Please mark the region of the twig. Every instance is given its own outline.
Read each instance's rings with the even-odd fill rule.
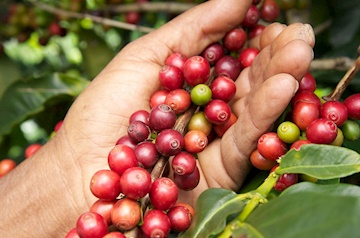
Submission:
[[[121,13],[132,11],[133,12],[159,12],[163,11],[169,13],[173,13],[178,14],[183,12],[197,5],[197,4],[186,3],[166,2],[146,2],[148,3],[126,4],[112,5],[109,7],[104,8],[100,8],[100,10],[102,10]]]
[[[60,16],[73,18],[80,19],[88,18],[97,23],[123,29],[130,30],[136,30],[141,32],[148,33],[154,30],[153,28],[142,26],[140,26],[133,24],[118,21],[107,18],[96,16],[86,13],[82,13],[69,11],[57,8],[47,4],[35,1],[36,0],[29,0],[31,3],[43,10]]]
[[[321,33],[330,27],[332,23],[332,20],[330,19],[326,20],[325,22],[321,23],[315,27],[314,28],[314,34],[317,35]]]
[[[339,100],[341,97],[343,93],[355,75],[359,70],[360,68],[360,56],[359,56],[353,65],[346,73],[344,76],[337,85],[333,92],[328,95],[323,97],[323,99],[327,101],[332,100]]]
[[[355,59],[353,59],[346,57],[339,57],[337,58],[329,58],[319,59],[315,59],[311,62],[310,71],[317,70],[332,70],[345,71],[347,70],[354,65],[355,61]]]

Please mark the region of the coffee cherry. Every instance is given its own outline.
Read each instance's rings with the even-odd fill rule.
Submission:
[[[212,97],[212,92],[209,86],[205,84],[198,84],[191,90],[190,94],[191,100],[195,105],[202,106],[206,105],[211,99]]]
[[[150,104],[151,108],[154,108],[161,104],[165,104],[166,97],[169,92],[168,90],[164,89],[163,90],[159,90],[155,92],[155,93],[151,95],[150,100]]]
[[[155,144],[157,151],[164,156],[168,156],[167,157],[178,154],[183,149],[184,145],[184,139],[182,135],[177,131],[173,129],[168,129],[161,131],[158,135],[156,139]]]
[[[76,230],[78,234],[81,238],[102,238],[106,235],[108,231],[108,227],[105,221],[102,216],[96,213],[92,212],[84,212],[78,219],[76,225]]]
[[[165,62],[166,65],[169,65],[174,66],[180,69],[180,70],[184,70],[183,69],[184,64],[188,58],[183,54],[178,52],[174,52],[176,53],[173,53],[169,56],[167,58]]]
[[[179,175],[187,175],[191,174],[194,170],[196,166],[196,158],[191,154],[187,152],[183,151],[175,156],[174,157],[171,163],[172,168],[174,172],[175,173]]]
[[[211,101],[205,106],[204,111],[206,117],[211,123],[219,125],[222,124],[226,123],[230,118],[231,114],[231,109],[229,105],[225,102],[221,100],[215,99]]]
[[[298,91],[292,99],[291,102],[291,108],[294,108],[295,106],[298,102],[305,102],[314,103],[319,109],[320,111],[321,105],[321,101],[319,97],[313,92],[309,91],[300,91],[299,93]]]
[[[316,88],[316,81],[315,79],[310,72],[307,72],[304,77],[300,80],[299,85],[298,92],[305,91],[307,91],[314,92]]]
[[[165,177],[160,177],[154,181],[149,192],[149,195],[151,203],[156,209],[163,210],[167,210],[175,204],[177,200],[178,196],[178,188],[174,182],[174,181],[169,178]]]
[[[141,218],[141,209],[140,205],[137,201],[127,198],[121,198],[123,199],[119,200],[115,203],[111,212],[111,219],[113,224],[119,229],[123,231],[129,230],[135,227],[139,222]]]
[[[138,164],[136,156],[134,151],[128,146],[121,144],[114,146],[110,151],[108,155],[108,162],[110,169],[121,175],[129,168],[138,166]]]
[[[342,131],[339,127],[338,130],[337,135],[334,141],[330,143],[331,145],[338,146],[342,146],[344,140],[344,136]]]
[[[254,27],[258,22],[260,18],[260,14],[259,10],[256,6],[252,4],[249,8],[241,24],[243,27],[248,28]]]
[[[128,135],[123,135],[125,136],[122,136],[117,140],[116,145],[125,145],[131,148],[132,149],[136,148],[137,142],[133,141]]]
[[[102,216],[107,223],[108,227],[109,226],[112,224],[111,217],[111,212],[114,205],[117,201],[118,200],[108,200],[100,199],[93,203],[93,204],[90,209],[91,212],[94,212]]]
[[[292,185],[296,184],[298,181],[298,174],[286,173],[281,175],[280,176],[278,180],[274,186],[274,189],[279,192],[285,191],[284,190]]]
[[[135,121],[140,121],[144,123],[149,126],[149,115],[150,113],[146,110],[139,110],[131,114],[130,118],[129,119],[129,124],[130,124]]]
[[[280,139],[286,143],[288,143],[290,144],[298,140],[300,135],[300,130],[297,125],[292,122],[288,121],[284,121],[279,125],[277,129],[277,133]]]
[[[151,176],[149,172],[145,169],[141,167],[133,167],[128,169],[121,175],[120,182],[121,192],[128,198],[135,200],[139,199],[145,196],[150,190],[152,185]]]
[[[169,129],[173,127],[175,125],[176,119],[176,115],[175,113],[169,105],[165,104],[159,104],[150,111],[149,119],[149,123],[152,129],[156,130],[157,131],[161,131],[165,129]]]
[[[77,232],[76,228],[74,228],[70,230],[65,237],[66,238],[80,238],[79,234]]]
[[[129,11],[125,13],[125,21],[130,24],[137,24],[140,20],[141,17],[139,12]]]
[[[150,137],[151,133],[151,130],[148,125],[141,121],[135,121],[131,123],[130,123],[127,129],[127,133],[130,138],[131,139],[136,142],[138,143],[146,140]]]
[[[221,76],[225,76],[230,78],[235,81],[239,75],[241,71],[240,63],[237,58],[234,57],[229,55],[226,55],[221,58],[218,61],[215,65],[215,75],[216,77]]]
[[[325,118],[320,118],[315,120],[307,127],[306,132],[306,136],[309,141],[316,144],[328,144],[332,143],[335,139],[337,135],[338,131],[336,124],[332,121]]]
[[[320,112],[320,117],[325,118],[326,118],[332,121],[338,126],[340,126],[344,124],[348,117],[348,111],[346,106],[342,103],[338,101],[326,101],[326,102],[322,104]]]
[[[182,206],[175,206],[171,208],[170,209],[167,213],[167,215],[170,221],[171,226],[171,230],[177,232],[182,232],[186,230],[190,225],[191,223],[192,217],[189,211],[189,210]]]
[[[145,213],[142,226],[141,225],[141,229],[146,238],[164,238],[168,237],[171,228],[170,221],[168,217],[163,211],[155,209],[154,209]]]
[[[270,160],[269,160],[265,158],[259,153],[257,149],[256,149],[251,153],[250,157],[250,161],[254,167],[260,170],[271,170],[277,163],[276,161]]]
[[[187,191],[194,189],[199,183],[200,179],[200,172],[198,167],[196,166],[194,170],[191,174],[187,175],[179,175],[175,173],[174,176],[174,181],[177,186],[181,189]]]
[[[348,117],[353,120],[360,120],[360,93],[356,93],[358,94],[354,94],[348,97],[344,100],[344,105],[347,107],[348,111]]]
[[[14,160],[10,159],[4,159],[0,161],[0,179],[3,175],[4,176],[7,174],[16,167],[16,162]]]
[[[118,231],[114,231],[110,232],[103,237],[104,238],[126,238],[126,236],[122,233]]]
[[[270,23],[275,21],[278,17],[280,13],[280,8],[276,1],[274,0],[265,0],[261,6],[260,11],[261,18],[265,21],[270,22]]]
[[[195,113],[194,113],[191,118],[187,126],[188,130],[199,130],[201,131],[208,136],[212,130],[212,123],[207,120],[203,111],[199,111]]]
[[[185,62],[183,70],[184,78],[187,84],[191,86],[195,86],[198,84],[203,84],[209,79],[210,73],[210,65],[209,63],[204,57],[200,56],[192,56]]]
[[[134,150],[139,166],[148,169],[153,167],[156,163],[159,158],[159,155],[157,151],[154,143],[149,141],[145,141],[140,143],[134,148]]]
[[[291,149],[300,150],[301,146],[306,144],[310,144],[312,143],[308,140],[304,139],[300,139],[296,141],[290,146],[290,151]]]
[[[182,71],[177,67],[169,65],[164,65],[159,72],[159,73],[158,77],[161,84],[165,89],[170,91],[175,89],[179,89],[182,88],[184,83],[184,79]]]
[[[211,65],[215,65],[219,59],[225,55],[225,50],[223,46],[223,45],[218,42],[215,42],[207,46],[201,54],[201,56],[205,58],[209,63]]]
[[[297,125],[300,130],[306,130],[306,129],[312,122],[318,118],[319,118],[320,114],[318,106],[316,104],[309,102],[301,101],[297,103],[293,109],[291,114],[292,116],[292,121]]]
[[[120,192],[120,176],[115,172],[111,170],[99,170],[92,176],[90,184],[90,189],[94,196],[101,199],[112,200],[116,199],[119,196]]]
[[[208,144],[208,142],[207,135],[201,131],[199,130],[191,130],[186,133],[184,137],[184,148],[187,152],[197,154],[195,153],[199,153],[205,149]]]
[[[347,120],[341,127],[342,130],[344,135],[345,139],[352,141],[357,140],[359,137],[360,139],[360,128],[359,124],[352,120]]]
[[[184,112],[190,107],[191,103],[191,98],[189,94],[186,90],[182,89],[177,89],[170,91],[167,95],[165,100],[165,104],[169,105],[175,113],[176,114],[180,114]]]
[[[59,120],[61,121],[58,121],[54,127],[54,131],[57,132],[59,131],[62,126],[63,122],[63,120]]]
[[[29,158],[37,152],[42,146],[42,144],[36,143],[32,144],[30,144],[25,150],[25,158]]]
[[[255,26],[249,29],[248,30],[248,36],[249,40],[253,39],[254,38],[262,33],[266,27],[264,25],[260,24],[256,24]]]
[[[257,148],[260,154],[266,159],[275,161],[280,157],[284,155],[287,151],[287,147],[285,142],[283,142],[275,132],[270,132],[263,134],[259,139],[257,144]]]
[[[224,100],[222,101],[228,102],[233,98],[236,92],[236,87],[235,83],[232,79],[225,76],[220,76],[216,78],[215,78],[211,84],[210,87],[212,94],[212,98],[215,99]]]
[[[237,119],[236,115],[233,113],[231,113],[230,118],[228,121],[223,124],[219,125],[213,125],[213,129],[215,132],[217,136],[221,138],[225,133],[232,125],[236,123]]]
[[[249,48],[251,47],[247,48],[246,48],[239,53],[238,59],[240,63],[240,66],[242,69],[247,67],[251,66],[252,63],[255,58],[259,53],[260,52],[259,50],[255,48]]]
[[[194,218],[195,212],[194,208],[187,203],[179,202],[178,202],[172,207],[180,206],[186,208],[189,212],[192,218],[193,216]]]
[[[222,40],[223,44],[224,47],[229,51],[240,51],[243,47],[245,44],[247,39],[247,35],[245,31],[242,27],[237,27],[231,30],[226,33]]]

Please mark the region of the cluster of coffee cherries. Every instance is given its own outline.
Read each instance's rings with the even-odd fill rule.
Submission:
[[[295,149],[299,150],[302,145],[307,144],[326,144],[336,146],[342,146],[344,139],[353,141],[360,137],[360,128],[356,120],[360,120],[360,93],[353,94],[341,101],[331,99],[323,100],[315,94],[316,81],[309,71],[300,82],[298,91],[293,97],[289,106],[290,110],[286,111],[285,120],[278,125],[275,131],[268,132],[264,134],[259,138],[256,150],[251,154],[250,160],[255,167],[262,170],[269,170],[273,171],[278,165],[277,160],[285,154],[290,149]],[[280,176],[279,180],[275,186],[274,189],[280,192],[299,181],[299,174],[285,174]]]

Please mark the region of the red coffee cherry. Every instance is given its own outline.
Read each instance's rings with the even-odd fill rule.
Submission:
[[[260,170],[271,170],[277,163],[277,162],[273,160],[269,160],[265,158],[259,153],[257,149],[253,151],[250,156],[250,161],[254,167]]]
[[[342,126],[348,118],[348,111],[346,106],[342,103],[338,101],[326,101],[326,102],[322,104],[320,112],[320,117],[325,118],[326,118],[332,121],[338,126]]]
[[[144,123],[149,126],[149,115],[150,113],[146,110],[140,110],[133,112],[129,119],[129,124],[130,124],[135,121],[140,121]]]
[[[309,72],[307,72],[304,77],[300,80],[299,85],[298,92],[305,91],[314,92],[316,88],[316,81],[312,74]]]
[[[182,89],[176,89],[171,91],[170,91],[166,97],[165,102],[165,104],[169,105],[176,114],[180,114],[184,112],[190,107],[191,103],[191,99],[190,95],[186,90]]]
[[[226,33],[222,40],[223,44],[224,47],[229,51],[239,51],[242,49],[246,42],[247,38],[247,34],[243,28],[241,27],[237,27],[231,30]]]
[[[178,188],[174,182],[174,181],[169,178],[165,177],[162,177],[157,179],[153,182],[149,195],[151,203],[156,209],[163,210],[167,210],[173,206],[176,202],[178,197]]]
[[[300,130],[306,130],[306,129],[312,122],[318,118],[319,118],[320,114],[319,109],[317,105],[313,103],[304,101],[299,101],[294,107],[291,113],[292,117],[292,122],[293,122],[298,126]]]
[[[280,8],[276,1],[272,0],[265,0],[261,6],[260,11],[261,18],[265,21],[270,22],[274,22],[278,17],[280,13]]]
[[[137,158],[138,163],[140,167],[143,167],[147,169],[151,168],[155,165],[159,158],[159,154],[157,151],[154,143],[149,141],[145,141],[140,143],[133,149]]]
[[[201,54],[201,56],[205,58],[209,63],[211,65],[215,65],[219,59],[223,57],[225,54],[225,50],[223,46],[223,45],[218,42],[215,42],[207,46]]]
[[[138,162],[134,151],[128,146],[121,144],[114,146],[110,151],[108,155],[108,162],[110,169],[121,175],[129,168],[138,166]]]
[[[108,231],[108,227],[105,221],[102,216],[96,213],[92,212],[84,212],[78,219],[76,224],[76,228],[78,235],[82,238],[102,238],[106,235]]]
[[[296,184],[298,181],[298,174],[285,173],[285,174],[280,175],[279,179],[278,180],[274,186],[274,189],[279,192],[285,191],[284,190],[292,185]]]
[[[211,101],[205,106],[204,111],[206,117],[211,123],[219,125],[226,123],[230,118],[231,114],[231,109],[229,105],[225,102],[221,100],[215,99]]]
[[[5,175],[7,174],[16,167],[16,162],[14,160],[10,159],[4,159],[0,161],[0,178]]]
[[[311,142],[317,144],[328,144],[332,143],[335,139],[337,135],[338,131],[336,124],[332,121],[325,118],[319,118],[314,121],[307,127],[306,132],[306,138]]]
[[[187,152],[196,154],[204,150],[208,144],[208,142],[207,135],[201,131],[199,130],[191,130],[186,133],[184,137],[184,148]]]
[[[251,66],[252,63],[255,58],[259,53],[260,52],[259,50],[255,48],[249,48],[251,47],[247,48],[246,48],[239,53],[238,59],[240,63],[240,66],[242,69],[247,67]]]
[[[79,234],[77,232],[76,228],[74,228],[70,230],[65,237],[66,238],[80,238]]]
[[[122,233],[118,231],[114,231],[110,232],[103,237],[104,238],[126,238],[126,236]]]
[[[29,158],[37,152],[42,146],[42,144],[36,143],[32,144],[30,144],[25,150],[25,158]]]
[[[159,132],[165,129],[169,129],[171,128],[175,125],[176,119],[177,118],[175,113],[169,105],[165,104],[159,104],[150,111],[149,119],[149,123],[152,129],[153,129]]]
[[[167,213],[168,218],[170,219],[171,229],[173,231],[178,232],[182,232],[186,230],[190,225],[191,223],[192,217],[188,209],[183,206],[175,206],[171,208],[170,208],[168,212]]]
[[[260,18],[260,12],[258,8],[254,5],[252,4],[248,10],[242,23],[241,24],[243,27],[248,28],[254,27],[258,22]]]
[[[111,219],[113,224],[119,229],[123,231],[132,229],[133,228],[138,224],[141,218],[141,209],[140,205],[137,201],[127,198],[121,198],[123,199],[119,200],[115,203],[111,212]]]
[[[301,102],[305,102],[314,103],[319,109],[320,110],[321,105],[321,101],[319,97],[313,92],[309,91],[300,91],[299,93],[298,91],[292,99],[291,102],[291,108],[294,108],[297,103],[303,101]]]
[[[306,144],[310,144],[312,143],[308,140],[304,139],[302,139],[295,141],[290,147],[290,151],[291,149],[300,150],[301,146]]]
[[[236,115],[233,113],[231,113],[230,118],[228,121],[223,124],[219,125],[213,125],[213,129],[218,137],[222,137],[225,133],[232,125],[236,123],[237,119]]]
[[[93,203],[93,204],[90,209],[91,212],[94,212],[102,216],[107,223],[108,227],[109,226],[112,224],[111,217],[111,212],[114,205],[117,201],[118,200],[108,200],[100,199]]]
[[[164,156],[168,156],[167,157],[178,154],[180,152],[181,152],[184,146],[184,139],[182,135],[177,131],[173,129],[167,129],[162,131],[158,134],[158,135],[155,141],[155,145],[158,152]]]
[[[235,81],[239,75],[241,71],[241,68],[240,63],[238,59],[232,56],[228,55],[224,55],[223,57],[219,59],[217,63],[215,65],[215,75],[216,77],[221,76],[225,76],[230,78]]]
[[[170,91],[175,89],[179,89],[183,87],[184,81],[183,73],[182,70],[175,66],[168,65],[164,65],[160,70],[158,76],[160,83],[165,89]]]
[[[174,172],[175,173],[179,175],[189,175],[195,170],[196,166],[196,158],[191,154],[187,152],[183,151],[175,156],[174,156],[174,157],[171,163],[172,168]]]
[[[266,159],[275,161],[280,157],[284,155],[287,151],[287,146],[285,142],[283,142],[275,132],[270,132],[263,134],[259,139],[257,145],[258,152]]]
[[[150,98],[150,104],[151,108],[154,108],[160,104],[165,104],[166,97],[169,92],[168,90],[164,89],[163,89],[155,92]]]
[[[248,36],[249,40],[253,39],[254,38],[262,33],[266,27],[264,25],[260,24],[256,24],[255,26],[249,29],[248,30]]]
[[[125,145],[131,148],[132,149],[136,148],[137,142],[133,141],[128,135],[123,135],[125,136],[122,136],[117,140],[116,145]]]
[[[150,137],[151,133],[151,131],[150,127],[143,122],[141,121],[134,121],[130,123],[127,129],[127,133],[130,138],[131,139],[136,142],[138,143],[146,140]]]
[[[196,86],[197,84],[201,84],[205,83],[208,79],[210,75],[210,65],[209,63],[204,57],[200,56],[192,56],[185,62],[183,70],[184,78],[188,85],[192,86]]]
[[[111,170],[99,170],[92,176],[90,184],[90,189],[94,196],[95,196],[100,199],[113,200],[117,198],[119,196],[120,192],[120,176],[115,172]]]
[[[141,229],[144,235],[149,238],[164,238],[168,237],[171,228],[170,221],[168,217],[163,211],[155,209],[154,209],[145,213],[142,226],[141,225]]]
[[[181,189],[187,191],[194,189],[199,183],[200,179],[200,172],[197,166],[196,166],[194,170],[191,174],[187,175],[179,175],[175,173],[174,174],[174,181],[177,186]]]
[[[183,70],[184,63],[185,63],[188,58],[184,54],[177,52],[175,52],[168,56],[165,62],[166,65],[176,66],[178,68],[182,70]]]
[[[212,92],[212,98],[215,99],[224,100],[222,101],[228,102],[233,98],[236,92],[236,87],[235,83],[231,78],[224,76],[220,76],[216,78],[215,78],[212,83],[211,82],[210,88]]]
[[[134,167],[127,169],[122,175],[119,183],[121,188],[121,192],[128,198],[135,200],[139,199],[145,196],[150,191],[152,184],[151,176],[149,172],[145,169],[140,167]]]
[[[348,97],[344,100],[344,105],[347,107],[348,111],[348,117],[353,120],[360,120],[360,93],[356,93],[358,94],[354,94]]]

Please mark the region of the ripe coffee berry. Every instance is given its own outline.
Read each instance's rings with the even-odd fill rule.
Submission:
[[[218,42],[216,42],[207,46],[201,54],[201,56],[205,58],[210,64],[211,65],[215,65],[219,59],[225,55],[225,50],[223,46],[223,45]]]
[[[149,123],[152,129],[156,130],[157,131],[162,131],[162,130],[171,128],[175,125],[176,119],[176,115],[175,113],[169,105],[165,104],[159,104],[150,111],[149,119]]]
[[[306,129],[315,119],[319,118],[320,114],[319,109],[317,105],[313,103],[304,101],[299,101],[293,108],[292,113],[291,111],[292,120],[298,127],[301,130],[306,130]]]
[[[280,175],[279,179],[278,180],[274,186],[274,189],[279,192],[285,191],[284,190],[292,185],[296,184],[298,181],[298,174],[285,173],[285,174]]]
[[[222,137],[225,133],[232,125],[236,123],[237,119],[236,115],[233,113],[231,113],[230,118],[228,121],[223,124],[219,125],[213,125],[213,129],[218,137]]]
[[[114,205],[117,201],[118,200],[108,200],[100,199],[93,203],[93,204],[90,209],[91,212],[94,212],[102,216],[107,223],[108,226],[112,224],[111,217],[111,212]]]
[[[148,122],[149,116],[149,112],[146,110],[137,110],[139,111],[135,111],[130,117],[129,120],[129,124],[130,124],[135,121],[140,121],[144,123],[149,126],[149,120]]]
[[[344,105],[347,107],[348,111],[348,117],[353,120],[360,120],[360,93],[356,93],[358,94],[354,94],[348,97],[344,100]]]
[[[171,90],[178,89],[182,88],[184,83],[184,79],[183,75],[182,70],[175,66],[168,65],[164,65],[161,69],[159,73],[159,80],[164,89],[171,91]]]
[[[0,178],[5,175],[7,174],[16,167],[16,162],[14,160],[10,159],[4,159],[0,161]]]
[[[216,78],[215,78],[213,82],[211,83],[210,87],[212,94],[212,98],[215,99],[224,100],[222,101],[228,102],[233,98],[236,92],[236,87],[235,83],[232,79],[225,76],[220,76]]]
[[[321,101],[319,97],[313,92],[309,91],[300,91],[299,93],[298,91],[292,99],[291,102],[291,108],[294,108],[295,106],[298,102],[306,102],[313,103],[318,107],[319,111],[321,106]]]
[[[190,107],[191,103],[191,98],[189,94],[186,90],[182,89],[177,89],[170,91],[167,95],[165,100],[165,104],[169,105],[175,113],[176,114],[180,114],[184,112]]]
[[[189,152],[195,154],[200,152],[204,150],[208,144],[208,142],[207,135],[201,131],[199,130],[191,130],[186,133],[184,137],[184,149]]]
[[[42,146],[42,144],[36,143],[32,144],[30,144],[25,150],[25,158],[29,158],[37,152]]]
[[[169,235],[171,227],[170,220],[166,214],[162,211],[160,210],[154,209],[145,213],[142,226],[141,225],[141,229],[146,238],[165,238]]]
[[[209,78],[210,74],[210,65],[209,63],[204,57],[200,56],[192,56],[186,61],[183,68],[183,72],[186,83],[191,86],[195,86],[198,84],[202,84],[206,82]]]
[[[162,131],[158,134],[158,135],[155,141],[155,145],[158,152],[164,156],[170,156],[178,154],[183,149],[184,145],[184,139],[182,135],[177,131],[173,129],[167,129]]]
[[[260,170],[270,170],[278,163],[275,161],[266,159],[259,153],[257,149],[253,151],[250,156],[250,161],[254,167]]]
[[[184,54],[177,52],[175,52],[168,56],[165,62],[166,65],[170,65],[175,66],[180,69],[183,70],[184,63],[185,63],[188,58]]]
[[[208,85],[204,84],[199,84],[192,88],[192,89],[190,93],[191,99],[191,100],[195,105],[202,106],[206,105],[211,99],[212,97],[212,91]]]
[[[258,22],[260,18],[260,12],[258,8],[254,5],[252,4],[248,10],[242,23],[240,24],[243,26],[247,28],[250,28],[255,26]]]
[[[112,231],[114,232],[110,232],[103,237],[104,238],[126,238],[126,236],[122,233],[118,231]]]
[[[326,118],[332,121],[338,126],[340,126],[344,124],[348,117],[348,111],[346,106],[342,103],[338,101],[326,101],[326,102],[322,104],[320,112],[320,117],[325,118]]]
[[[301,140],[298,140],[293,143],[292,144],[290,147],[290,149],[293,149],[300,150],[301,146],[306,144],[310,144],[312,143],[308,140],[304,139],[299,139]]]
[[[70,230],[65,237],[66,238],[80,238],[79,234],[77,232],[76,228],[74,228]]]
[[[239,75],[241,71],[240,63],[237,58],[234,57],[229,55],[224,55],[223,57],[218,60],[218,61],[215,65],[215,75],[216,77],[221,76],[225,76],[230,78],[235,81]]]
[[[150,100],[150,104],[151,108],[154,108],[160,104],[165,104],[166,97],[169,92],[168,90],[164,89],[163,90],[159,90],[155,92],[155,93],[151,95]]]
[[[150,173],[145,169],[140,167],[133,167],[128,169],[121,175],[120,182],[121,192],[128,198],[135,200],[139,199],[145,196],[150,191],[152,184]]]
[[[240,66],[241,68],[245,68],[251,66],[252,63],[255,58],[259,53],[260,51],[258,49],[254,48],[246,48],[240,52],[238,57],[239,63],[240,61]]]
[[[229,105],[225,102],[221,100],[215,99],[213,100],[212,100],[205,106],[204,111],[206,117],[211,123],[219,125],[222,124],[226,123],[230,118],[231,114],[231,109]]]
[[[171,226],[171,230],[176,232],[180,232],[184,231],[190,226],[192,218],[191,214],[190,214],[189,210],[182,206],[173,206],[167,213],[168,218],[169,216]]]
[[[314,92],[316,88],[316,81],[315,79],[310,72],[307,72],[304,77],[300,80],[299,85],[298,92],[305,91],[307,91]]]
[[[133,228],[138,224],[141,218],[141,209],[140,205],[137,201],[127,198],[121,198],[123,199],[119,200],[115,203],[111,212],[111,219],[113,224],[119,229],[123,231],[132,229]]]
[[[183,151],[181,152],[175,156],[171,162],[171,165],[174,172],[175,173],[179,175],[187,175],[191,174],[194,170],[196,166],[196,158],[191,154],[187,152]]]
[[[167,210],[173,206],[176,202],[178,197],[178,188],[174,182],[174,181],[169,178],[165,177],[162,177],[157,179],[153,182],[149,195],[151,203],[156,209],[163,210]]]
[[[274,22],[278,17],[280,13],[280,8],[276,1],[274,0],[265,0],[262,5],[260,9],[260,13],[261,17],[264,21],[270,22]]]
[[[129,168],[138,166],[138,162],[134,151],[128,146],[121,144],[114,146],[110,151],[108,155],[108,162],[110,169],[121,175]]]
[[[200,172],[197,166],[196,166],[194,170],[191,174],[187,175],[179,175],[175,173],[174,174],[174,181],[177,186],[181,189],[186,191],[194,189],[199,183],[200,179]]]
[[[276,133],[272,132],[270,132],[263,134],[259,139],[257,144],[257,148],[260,154],[266,159],[276,161],[276,160],[287,152],[287,147],[286,143],[282,141]]]
[[[317,144],[328,144],[332,143],[335,139],[337,135],[338,131],[336,124],[332,121],[325,118],[319,118],[314,121],[310,124],[306,130],[306,138],[311,142]]]
[[[138,143],[146,140],[150,137],[151,133],[151,130],[148,125],[141,121],[132,121],[134,122],[130,123],[127,129],[128,136],[133,140]]]
[[[108,227],[105,221],[102,216],[96,213],[92,212],[86,212],[81,215],[78,219],[76,225],[76,230],[78,234],[81,238],[102,238],[106,235],[108,231]]]
[[[145,141],[140,143],[134,148],[135,155],[136,155],[139,166],[148,169],[153,167],[159,158],[159,155],[157,151],[154,143],[149,141]]]
[[[237,27],[231,30],[226,33],[222,40],[223,44],[224,47],[229,51],[239,51],[242,49],[246,42],[247,38],[247,34],[243,28],[241,27]]]
[[[261,34],[264,31],[265,27],[265,26],[261,24],[258,24],[253,27],[249,29],[248,30],[248,37],[250,40]]]
[[[120,192],[120,176],[115,172],[111,170],[99,170],[92,176],[90,184],[90,189],[94,196],[101,199],[112,200],[116,199],[119,196]]]
[[[116,145],[125,145],[131,148],[132,149],[136,148],[137,142],[133,141],[128,135],[123,135],[125,136],[122,136],[117,140]]]

